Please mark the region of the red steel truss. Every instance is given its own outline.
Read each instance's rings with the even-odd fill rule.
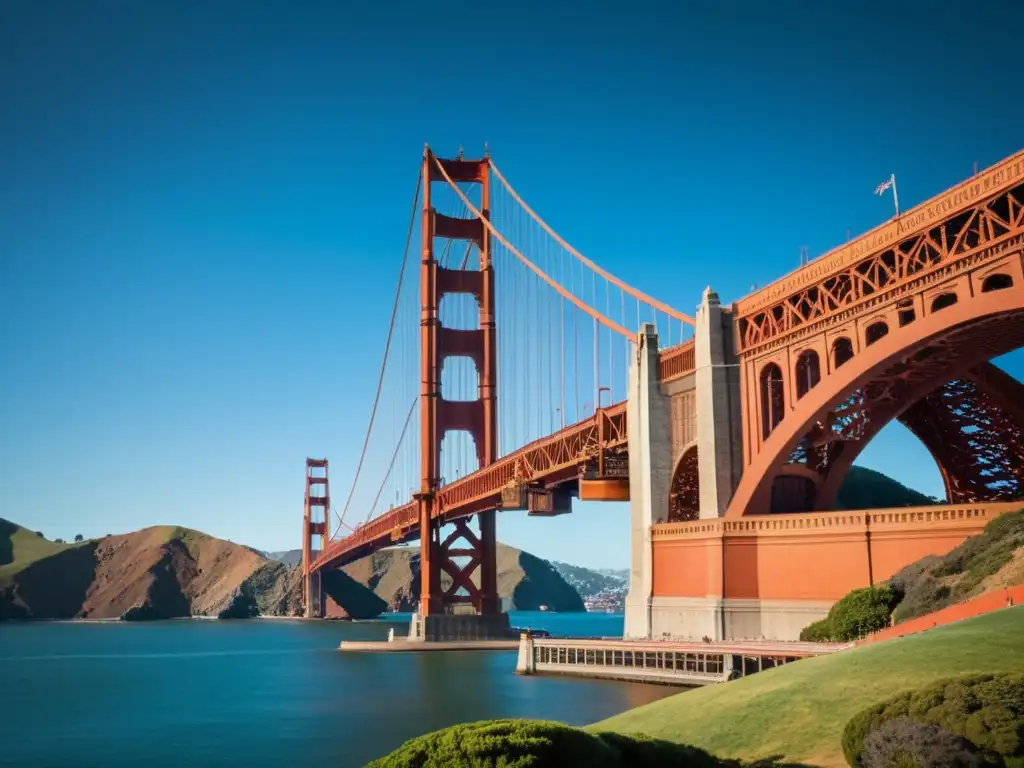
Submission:
[[[1024,487],[1024,385],[989,363],[969,371],[967,375],[945,384],[905,412],[899,420],[914,433],[931,452],[939,467],[945,484],[947,501],[952,504],[1009,501],[1021,498]]]
[[[730,516],[829,508],[848,465],[880,427],[967,370],[1021,345],[1024,299],[1024,159],[1023,151],[737,303],[744,441],[744,470],[726,515]]]
[[[1024,151],[940,196],[910,210],[897,219],[820,258],[778,282],[738,302],[740,343],[743,353],[752,353],[770,343],[806,337],[820,321],[829,320],[834,326],[910,292],[921,285],[950,277],[956,270],[945,269],[958,259],[975,260],[977,250],[998,244],[1008,248],[1024,242]]]
[[[620,403],[597,411],[593,416],[543,439],[536,441],[476,472],[442,487],[437,494],[432,519],[448,522],[486,510],[500,509],[502,489],[519,484],[551,486],[575,480],[581,466],[598,457],[601,452],[614,454],[624,450],[627,440],[625,403]],[[419,536],[417,502],[413,501],[386,513],[358,528],[351,535],[330,542],[310,566],[312,570],[340,566],[358,559],[382,547],[415,539]]]

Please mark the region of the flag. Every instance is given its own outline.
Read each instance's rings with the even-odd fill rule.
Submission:
[[[893,185],[893,179],[891,176],[890,179],[885,181],[876,188],[875,193],[877,195],[882,195],[887,189]]]

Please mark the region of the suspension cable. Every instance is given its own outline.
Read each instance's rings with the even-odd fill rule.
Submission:
[[[597,321],[632,341],[633,333],[603,315],[567,292],[514,247],[469,200],[463,192],[454,183],[444,167],[435,155],[433,158],[436,166],[448,184],[462,200],[470,211],[479,219],[490,232],[497,239],[525,265],[549,285]]]
[[[368,425],[356,471],[347,499],[339,519],[339,525],[335,535],[339,530],[351,503],[363,466],[382,391],[396,318],[399,308],[401,292],[416,216],[422,178],[422,163],[417,178],[416,186],[407,236],[387,335],[382,363]]]
[[[364,523],[369,521],[374,512],[393,469],[400,450],[402,446],[411,419],[419,399],[417,395],[413,400],[411,404],[402,429],[401,435],[398,440],[387,471]]]
[[[681,321],[692,325],[696,324],[693,318],[682,313],[630,286],[602,268],[594,262],[584,256],[559,235],[521,198],[504,177],[492,160],[490,164],[490,168],[520,206],[550,235],[564,248],[579,260],[601,276],[640,301],[644,302]]]

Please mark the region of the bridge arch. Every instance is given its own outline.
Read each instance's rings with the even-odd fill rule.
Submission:
[[[952,283],[926,292],[915,300],[917,318],[902,326],[875,315],[864,321],[863,348],[856,350],[845,333],[831,342],[832,369],[802,397],[794,400],[765,434],[765,410],[758,414],[763,435],[760,450],[749,459],[727,512],[727,517],[769,513],[774,507],[779,511],[798,511],[779,501],[776,480],[781,477],[784,484],[800,486],[792,491],[806,494],[812,509],[827,508],[853,458],[879,429],[951,381],[962,379],[974,368],[1024,345],[1024,287],[1021,283],[1021,253],[1017,253],[984,271],[959,277]],[[957,294],[957,301],[933,309],[934,301],[949,292]],[[759,369],[759,401],[763,403],[766,364]],[[988,283],[999,289],[982,292],[986,280],[998,274],[1007,275]],[[793,458],[814,470],[810,475],[791,464]],[[885,332],[867,330],[885,322]],[[890,314],[894,317],[899,308],[895,303]],[[812,502],[809,482],[814,485]]]
[[[700,504],[698,450],[695,440],[682,450],[674,468],[669,493],[668,522],[686,522],[698,519],[700,515]]]

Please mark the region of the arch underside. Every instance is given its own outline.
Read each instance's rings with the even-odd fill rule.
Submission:
[[[688,522],[699,518],[699,490],[698,457],[696,445],[684,450],[675,467],[670,487],[668,518],[668,522]]]
[[[1024,310],[983,317],[961,324],[918,344],[886,363],[884,367],[804,430],[788,460],[780,463],[770,477],[768,504],[772,513],[832,510],[843,479],[859,453],[884,426],[896,418],[921,440],[938,464],[950,503],[1014,500],[1024,496],[1024,386],[987,361],[1024,345]]]

